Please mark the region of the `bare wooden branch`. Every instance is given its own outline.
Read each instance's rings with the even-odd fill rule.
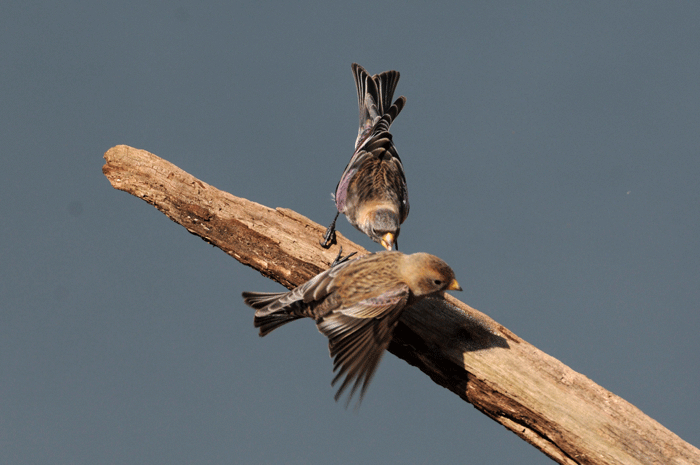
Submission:
[[[448,295],[446,300],[431,298],[405,312],[388,351],[420,369],[440,385],[450,390],[539,449],[557,462],[564,464],[700,464],[700,450],[687,443],[629,403],[534,347],[488,317]],[[201,181],[166,161],[148,152],[122,145],[110,149],[105,155],[104,173],[114,187],[145,200],[176,222],[238,260],[289,288],[299,285],[329,266],[337,253],[336,247],[324,251],[317,243],[326,228],[284,207],[273,209],[219,190]],[[338,241],[345,253],[366,251],[338,233]]]

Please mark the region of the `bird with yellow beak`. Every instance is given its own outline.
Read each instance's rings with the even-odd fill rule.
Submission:
[[[346,407],[359,387],[361,400],[381,359],[391,340],[393,332],[403,311],[428,296],[440,295],[449,290],[462,290],[455,277],[453,270],[442,260],[435,256],[424,253],[404,254],[397,251],[384,251],[349,260],[338,260],[328,269],[291,291],[276,293],[243,292],[244,302],[255,309],[254,326],[260,329],[260,336],[265,336],[278,327],[296,319],[307,317],[314,320],[320,332],[328,337],[330,353],[336,374],[332,384],[344,378],[335,396],[336,402],[346,389],[352,385]]]
[[[337,209],[336,215],[320,243],[325,249],[335,242],[335,223],[340,213],[344,214],[352,225],[389,250],[396,250],[401,225],[409,214],[408,194],[404,169],[389,131],[391,125],[405,105],[406,99],[402,95],[392,105],[391,101],[400,76],[398,71],[387,71],[371,77],[364,68],[354,62],[352,66],[357,90],[360,119],[360,123],[353,156],[346,167],[336,188],[334,196]]]

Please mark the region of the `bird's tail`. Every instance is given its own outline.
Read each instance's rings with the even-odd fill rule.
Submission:
[[[280,298],[288,294],[289,292],[269,293],[243,292],[244,302],[248,305],[256,310],[254,321],[254,327],[259,328],[261,337],[266,335],[275,329],[289,322],[302,317],[301,315],[292,313],[295,307],[289,306],[270,305],[279,301]]]
[[[353,63],[352,68],[356,85],[359,110],[359,127],[356,148],[367,136],[380,119],[387,119],[386,123],[387,129],[400,112],[406,101],[405,97],[400,97],[392,104],[393,95],[400,77],[400,72],[393,70],[370,76],[364,68],[357,63]]]

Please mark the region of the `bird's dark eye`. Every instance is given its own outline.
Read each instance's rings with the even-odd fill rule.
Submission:
[[[436,280],[438,279],[434,280],[434,284],[438,286],[442,285],[442,281],[440,280]]]

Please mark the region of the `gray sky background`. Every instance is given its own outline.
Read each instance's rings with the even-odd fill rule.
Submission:
[[[144,202],[112,188],[101,172],[105,150],[123,143],[155,153],[214,186],[265,205],[289,207],[325,225],[335,212],[330,195],[351,155],[357,129],[357,106],[350,64],[355,60],[373,73],[396,68],[402,75],[397,92],[409,101],[391,131],[407,172],[411,211],[401,233],[401,251],[434,253],[452,265],[465,292],[456,295],[531,343],[630,402],[690,443],[700,446],[700,337],[700,4],[696,2],[474,2],[432,2],[430,7],[400,2],[230,2],[7,2],[0,16],[0,137],[2,141],[0,306],[0,463],[175,463],[550,463],[545,456],[396,357],[386,355],[357,414],[334,402],[327,342],[310,321],[298,321],[261,340],[239,295],[244,290],[270,291],[282,288],[190,234]],[[373,251],[378,248],[341,218],[339,231]]]

